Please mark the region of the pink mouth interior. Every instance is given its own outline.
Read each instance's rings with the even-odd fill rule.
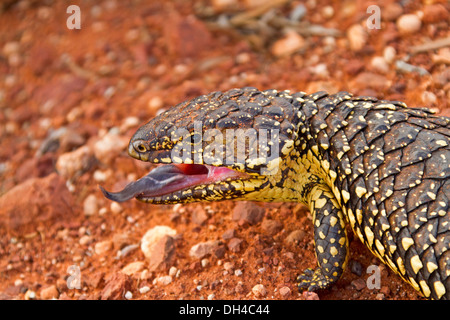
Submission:
[[[151,190],[145,191],[138,196],[138,198],[142,198],[160,196],[198,185],[207,185],[228,179],[234,179],[248,177],[247,174],[232,170],[225,167],[218,167],[206,165],[192,164],[172,164],[180,170],[180,178],[166,185],[162,188],[158,190]]]

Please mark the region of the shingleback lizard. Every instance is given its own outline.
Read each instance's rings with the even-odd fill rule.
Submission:
[[[145,161],[162,164],[141,179],[126,186],[121,192],[113,193],[101,188],[106,197],[115,201],[125,201],[134,197],[142,201],[157,204],[169,204],[199,201],[238,200],[301,202],[308,206],[312,214],[317,268],[305,270],[298,278],[298,289],[312,291],[328,287],[340,278],[347,264],[348,256],[347,224],[370,251],[426,297],[434,299],[450,299],[450,218],[449,209],[450,187],[450,118],[436,116],[426,109],[408,108],[403,102],[379,100],[371,97],[354,97],[346,92],[331,94],[320,92],[311,94],[272,90],[260,91],[254,88],[243,88],[207,94],[174,106],[138,129],[130,141],[128,152],[132,157]]]

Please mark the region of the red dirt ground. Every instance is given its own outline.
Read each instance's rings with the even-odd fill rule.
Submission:
[[[213,91],[248,86],[260,88],[312,92],[322,90],[333,92],[344,90],[356,94],[403,101],[412,107],[427,106],[448,117],[450,93],[449,5],[447,1],[411,1],[404,7],[392,1],[378,1],[381,15],[380,29],[367,29],[369,1],[272,1],[272,6],[260,0],[194,1],[73,1],[81,9],[81,30],[71,30],[66,27],[68,1],[3,1],[0,5],[0,213],[0,299],[354,299],[423,299],[412,288],[380,262],[351,234],[350,266],[340,281],[332,288],[310,295],[297,293],[294,279],[305,268],[315,266],[310,213],[300,204],[239,204],[232,202],[170,206],[148,205],[132,200],[118,206],[105,199],[98,188],[99,183],[112,191],[147,173],[151,166],[133,159],[126,155],[127,142],[137,128],[161,111],[184,100]],[[167,226],[177,232],[158,239],[147,259],[140,247],[142,236],[156,226]],[[369,289],[366,284],[370,274],[365,271],[371,265],[381,266],[380,289]],[[211,240],[204,256],[191,257],[189,253],[193,246]],[[80,289],[69,288],[67,284],[77,275],[81,276]],[[302,2],[307,13],[298,21],[289,17],[301,12]],[[396,66],[396,61],[403,61],[416,68],[411,70]],[[263,207],[264,215],[251,215]],[[432,42],[446,38],[447,45]]]

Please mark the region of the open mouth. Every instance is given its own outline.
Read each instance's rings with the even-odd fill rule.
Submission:
[[[239,172],[225,167],[218,167],[206,165],[194,164],[169,164],[165,165],[160,165],[145,176],[136,181],[129,184],[121,191],[117,192],[109,192],[100,186],[100,188],[106,198],[118,202],[123,202],[133,198],[142,199],[146,199],[166,195],[174,192],[191,188],[198,185],[208,185],[227,180],[244,179],[249,178],[248,174]]]

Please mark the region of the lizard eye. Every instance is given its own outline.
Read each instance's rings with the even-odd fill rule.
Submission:
[[[137,141],[133,143],[133,147],[134,147],[136,151],[143,153],[147,151],[148,150],[146,146],[143,141]]]

